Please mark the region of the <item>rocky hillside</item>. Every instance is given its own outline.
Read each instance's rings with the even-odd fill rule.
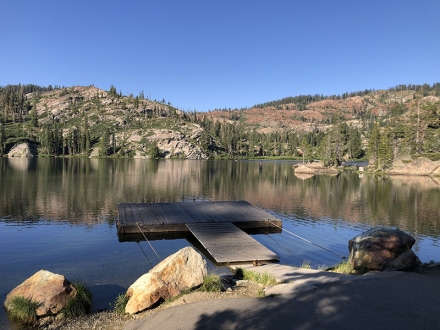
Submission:
[[[30,110],[25,120],[28,140],[35,141],[38,146],[39,154],[61,155],[82,154],[87,153],[91,156],[128,156],[136,158],[148,158],[156,151],[151,148],[158,148],[156,156],[167,158],[206,159],[207,155],[200,147],[199,141],[202,129],[197,123],[190,122],[183,112],[165,104],[137,97],[128,97],[108,92],[93,86],[76,86],[69,88],[56,89],[46,92],[35,92],[26,94],[26,98],[30,104]],[[5,123],[5,128],[9,128],[9,135],[13,135],[14,122]],[[84,151],[86,143],[89,143],[88,151]],[[103,137],[107,139],[104,146]]]
[[[40,155],[57,156],[164,158],[199,159],[273,156],[318,158],[323,159],[325,164],[338,164],[343,160],[366,156],[372,130],[377,122],[375,149],[378,167],[384,169],[394,157],[406,154],[440,153],[440,101],[440,84],[418,86],[412,85],[378,91],[367,90],[363,92],[330,96],[314,95],[291,97],[258,105],[248,109],[216,110],[204,113],[184,112],[165,103],[144,98],[143,94],[124,96],[117,93],[114,85],[107,91],[91,86],[77,86],[64,88],[41,87],[33,85],[10,85],[0,88],[0,153],[23,154],[36,153]],[[26,152],[13,150],[13,146],[23,141],[31,146]],[[379,146],[381,138],[383,144],[392,149],[386,150]]]
[[[312,131],[318,128],[325,130],[329,128],[335,120],[343,119],[348,125],[355,126],[361,128],[364,121],[390,117],[393,111],[397,106],[400,115],[413,108],[417,104],[417,100],[424,96],[437,95],[437,91],[433,91],[422,93],[416,89],[412,90],[383,90],[365,93],[365,95],[348,97],[343,99],[335,97],[308,103],[301,110],[299,104],[279,102],[282,104],[266,106],[256,106],[249,109],[223,110],[214,110],[209,113],[214,118],[231,122],[235,121],[239,121],[266,133],[282,129],[293,129],[297,131]]]

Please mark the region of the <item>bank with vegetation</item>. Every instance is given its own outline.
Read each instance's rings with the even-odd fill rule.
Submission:
[[[425,157],[432,160],[440,160],[440,83],[431,85],[401,85],[382,91],[369,90],[332,96],[314,95],[290,97],[242,109],[218,109],[207,112],[185,111],[164,100],[150,100],[142,91],[137,95],[122,95],[113,85],[108,92],[94,86],[44,87],[33,85],[8,85],[0,88],[0,155],[8,154],[16,144],[27,143],[32,155],[64,157],[123,157],[146,158],[213,159],[246,159],[268,157],[299,159],[306,161],[320,159],[325,166],[338,166],[344,161],[368,158],[372,171],[387,171],[391,169],[394,160],[405,155],[412,158]]]

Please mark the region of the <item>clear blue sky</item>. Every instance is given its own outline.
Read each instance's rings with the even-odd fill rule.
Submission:
[[[0,85],[24,83],[68,86],[93,84],[108,91],[111,84],[124,94],[138,95],[141,90],[153,99],[169,101],[181,109],[203,111],[216,108],[244,107],[289,96],[304,94],[336,94],[373,88],[383,89],[403,83],[414,84],[440,82],[440,0],[372,0],[368,1],[346,0],[265,0],[153,0],[62,1],[0,0]]]

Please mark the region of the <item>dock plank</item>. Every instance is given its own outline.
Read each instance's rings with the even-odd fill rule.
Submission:
[[[168,227],[183,226],[187,223],[224,222],[230,222],[234,223],[241,228],[266,228],[271,225],[265,220],[269,219],[279,226],[283,225],[281,221],[268,213],[253,206],[249,203],[245,201],[222,201],[218,202],[191,202],[169,203],[126,203],[118,205],[119,220],[118,225],[120,232],[128,233],[137,231],[136,227],[138,223],[144,228],[149,227],[156,232],[168,232]]]
[[[253,238],[231,223],[224,222],[222,223],[194,223],[186,225],[191,232],[218,263],[249,262],[256,260],[266,261],[273,260],[279,260],[278,256]]]

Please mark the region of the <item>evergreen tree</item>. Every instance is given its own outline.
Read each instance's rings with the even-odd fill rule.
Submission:
[[[347,145],[347,149],[348,155],[350,159],[357,159],[361,157],[362,157],[363,153],[362,146],[362,142],[361,135],[357,129],[353,128],[350,131],[349,135],[349,139]]]
[[[325,166],[337,166],[341,165],[343,157],[343,153],[345,149],[344,140],[345,142],[345,136],[342,132],[340,124],[339,126],[334,126],[327,132],[327,136],[321,141],[320,150],[322,160]]]
[[[84,113],[83,112],[83,117],[81,130],[80,137],[80,152],[86,156],[88,156],[91,147],[89,126],[88,122],[88,118],[86,114]]]
[[[160,152],[159,147],[158,149],[157,142],[153,140],[149,148],[149,154],[150,158],[156,159],[154,158],[159,158]]]
[[[436,129],[440,128],[440,100],[439,102],[433,103],[429,103],[423,106],[423,110],[424,110],[426,114],[424,118],[428,127],[429,128]]]
[[[386,131],[380,134],[380,138],[377,153],[377,169],[382,170],[386,170],[390,168],[392,164],[393,160],[393,152],[391,136],[390,132]]]
[[[377,168],[378,164],[378,155],[380,140],[380,128],[378,123],[375,123],[370,134],[370,136],[368,142],[368,147],[369,165],[374,168]]]
[[[37,111],[33,109],[33,110],[30,111],[31,121],[31,127],[34,128],[38,127],[38,118]]]
[[[6,139],[6,135],[3,123],[1,121],[0,123],[0,156],[2,156],[5,150]]]
[[[302,153],[302,154],[303,164],[307,158],[307,160],[308,162],[311,158],[311,153],[312,149],[310,145],[307,141],[307,138],[304,136],[301,141],[301,144],[300,149]]]
[[[117,93],[116,87],[113,85],[110,86],[110,90],[109,92],[110,96],[116,97],[118,96]]]
[[[99,154],[101,157],[104,157],[109,155],[110,135],[110,132],[108,127],[106,126],[104,129],[104,131],[100,141],[100,145]]]
[[[91,131],[87,130],[85,132],[86,137],[85,148],[85,156],[88,156],[91,148],[91,145],[90,132]]]

